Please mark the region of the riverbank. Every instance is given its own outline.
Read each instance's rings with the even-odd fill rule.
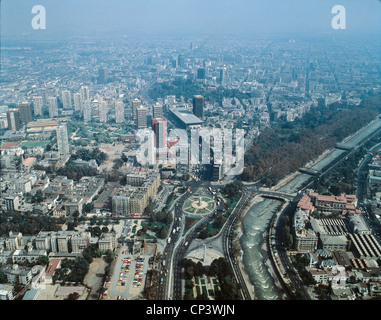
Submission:
[[[244,245],[242,242],[248,231],[244,228],[243,222],[245,219],[246,215],[253,206],[257,205],[266,200],[265,198],[258,196],[251,200],[250,206],[246,209],[242,216],[242,220],[237,227],[237,235],[239,240],[240,250],[241,254],[238,260],[239,267],[249,292],[252,300],[259,300],[263,293],[259,294],[256,290],[255,285],[250,277],[249,270],[250,266],[246,266],[243,260],[244,252]],[[274,291],[278,292],[279,297],[282,299],[286,299],[282,285],[279,280],[275,269],[273,264],[270,259],[271,254],[268,247],[267,238],[268,231],[266,230],[261,234],[259,242],[256,246],[258,251],[263,259],[263,265],[267,270],[268,274],[272,277]]]
[[[246,215],[246,214],[252,206],[264,200],[263,198],[259,196],[260,197],[256,197],[251,201],[250,206],[248,209],[246,209],[242,216],[242,219],[237,228],[237,236],[239,240],[238,242],[240,246],[240,251],[241,253],[238,259],[237,258],[239,268],[241,272],[243,278],[252,300],[256,300],[257,298],[255,291],[255,287],[250,278],[243,261],[243,248],[241,242],[241,237],[244,235],[242,223]]]

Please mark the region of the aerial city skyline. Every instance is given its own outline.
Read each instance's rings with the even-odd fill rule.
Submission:
[[[194,315],[239,315],[238,301],[266,300],[378,300],[381,296],[381,115],[380,2],[292,1],[173,1],[31,1],[1,1],[0,138],[1,155],[0,300],[144,300],[143,314]],[[159,304],[163,300],[191,302],[192,308],[182,310],[175,303],[166,309]],[[219,308],[205,308],[212,299]]]

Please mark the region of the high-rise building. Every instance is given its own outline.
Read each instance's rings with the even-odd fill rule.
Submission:
[[[8,109],[6,113],[7,113],[7,115],[8,129],[12,131],[19,131],[21,128],[21,123],[19,109],[15,108],[11,109]]]
[[[172,59],[171,62],[172,68],[177,68],[178,66],[178,61],[176,59]]]
[[[68,138],[67,129],[66,125],[59,125],[56,130],[57,136],[57,140],[58,150],[61,156],[62,155],[69,155],[69,143]]]
[[[42,96],[35,96],[34,98],[33,96],[34,111],[34,115],[37,116],[41,116],[42,114],[43,99]]]
[[[115,104],[115,119],[116,123],[120,123],[124,122],[124,107],[125,107],[123,102],[121,101],[117,101]]]
[[[155,144],[154,144],[156,148],[165,148],[166,146],[166,120],[165,118],[162,118],[158,119],[153,119],[152,122],[152,128],[155,134]]]
[[[193,114],[202,120],[203,119],[204,109],[204,97],[200,95],[194,95],[193,98]]]
[[[184,55],[180,54],[178,56],[178,64],[181,68],[185,68],[185,60]]]
[[[90,122],[92,119],[92,112],[91,101],[89,100],[85,100],[83,103],[83,116],[84,122]]]
[[[219,71],[219,82],[220,84],[224,84],[225,78],[225,69],[223,68],[222,67]]]
[[[66,109],[72,109],[71,94],[72,93],[68,90],[64,90],[63,92],[62,90],[62,100],[63,108]]]
[[[199,68],[197,71],[197,79],[205,79],[206,77],[206,69],[204,68]]]
[[[54,97],[52,96],[48,98],[48,102],[49,116],[50,118],[57,117],[58,117],[58,108],[57,97]]]
[[[82,110],[81,95],[80,93],[74,93],[73,97],[74,103],[74,110],[76,111],[80,111]]]
[[[132,103],[132,105],[133,119],[136,120],[137,118],[137,110],[141,105],[141,101],[139,99],[135,98]]]
[[[100,122],[107,122],[107,116],[108,108],[107,101],[103,100],[102,99],[99,105],[99,116]]]
[[[97,77],[98,84],[106,84],[107,78],[107,70],[103,68],[99,68],[98,71],[98,79]]]
[[[19,104],[20,119],[21,123],[23,123],[25,124],[29,122],[33,121],[31,108],[31,104],[28,102],[24,102]]]
[[[153,107],[153,117],[154,119],[158,119],[163,117],[163,106],[159,103],[155,103],[155,105]]]
[[[137,109],[137,128],[140,129],[147,128],[147,110],[145,107],[141,106]]]
[[[80,95],[81,93],[81,99],[82,103],[85,101],[90,99],[89,91],[89,87],[87,86],[81,86]]]

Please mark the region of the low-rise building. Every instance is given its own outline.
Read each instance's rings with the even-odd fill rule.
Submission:
[[[28,249],[30,250],[15,250],[12,256],[12,260],[13,264],[16,264],[24,262],[33,263],[37,263],[40,257],[45,256],[47,256],[47,252],[44,250],[32,250]]]
[[[116,233],[114,232],[109,232],[107,233],[102,233],[102,234],[98,241],[98,248],[101,250],[114,250],[117,246],[117,242]]]
[[[6,265],[2,267],[2,270],[5,276],[8,283],[13,283],[11,284],[17,283],[26,285],[27,284],[32,280],[32,269],[33,268],[20,266],[16,264],[12,264],[14,265]]]
[[[14,298],[14,286],[10,284],[0,284],[0,301],[9,300],[13,300]]]

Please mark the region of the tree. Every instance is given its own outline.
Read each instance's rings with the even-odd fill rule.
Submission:
[[[121,159],[125,164],[128,160],[128,157],[123,153],[122,152]]]
[[[49,257],[45,255],[44,256],[40,256],[37,261],[37,263],[38,265],[47,266],[49,265]]]
[[[87,203],[85,204],[84,204],[83,208],[85,213],[89,213],[93,210],[94,206],[94,204],[92,203]]]
[[[104,259],[107,263],[111,263],[114,259],[115,257],[115,253],[111,250],[110,249],[106,250],[106,251]]]
[[[65,299],[66,300],[78,300],[78,299],[80,296],[78,292],[72,292],[74,293],[70,293]]]
[[[36,195],[32,196],[32,200],[31,198],[32,203],[41,203],[44,199],[43,191],[40,189],[38,189],[35,194]]]

